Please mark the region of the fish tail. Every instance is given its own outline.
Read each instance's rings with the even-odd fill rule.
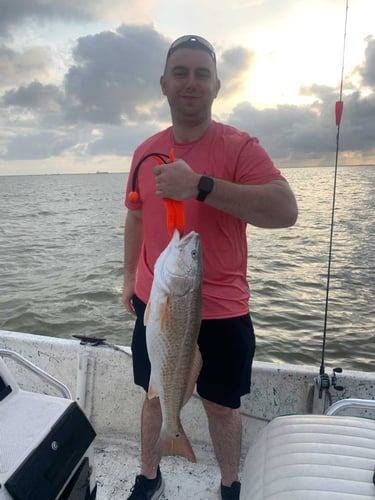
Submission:
[[[159,444],[162,456],[179,456],[183,457],[192,462],[197,462],[196,457],[190,442],[181,426],[179,432],[174,436],[167,436],[162,433],[159,439]]]

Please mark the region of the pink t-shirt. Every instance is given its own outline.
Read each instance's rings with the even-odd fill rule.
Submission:
[[[273,180],[285,180],[278,169],[276,169],[268,155],[260,145],[257,139],[228,125],[213,122],[203,137],[196,142],[179,144],[174,142],[171,127],[151,137],[138,147],[135,152],[129,177],[125,205],[130,210],[142,209],[144,239],[139,262],[135,292],[142,301],[148,301],[152,283],[154,263],[169,241],[166,224],[166,211],[163,201],[155,195],[155,180],[152,169],[156,164],[155,159],[149,158],[140,167],[137,177],[137,187],[140,197],[138,202],[129,201],[128,194],[132,189],[132,180],[135,167],[141,158],[150,153],[162,153],[168,155],[173,147],[176,160],[180,158],[186,161],[195,172],[238,183],[251,184],[263,184]],[[197,200],[192,199],[184,202],[185,212],[185,235],[193,229],[200,234],[203,254],[203,319],[216,319],[240,316],[248,312],[250,292],[246,277],[248,256],[246,232],[246,223],[236,218]]]

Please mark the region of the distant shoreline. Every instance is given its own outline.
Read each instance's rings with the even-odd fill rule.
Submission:
[[[45,173],[40,173],[32,174],[34,173],[22,174],[1,174],[0,172],[0,177],[11,177],[34,176],[48,176],[71,175],[101,175],[106,174],[125,175],[129,174],[129,171],[120,172],[114,171],[115,172],[107,171],[97,171],[95,172],[67,172]],[[328,168],[334,168],[334,164],[330,165],[326,165],[314,166],[310,165],[304,166],[287,165],[283,166],[279,165],[278,167],[282,170],[289,169],[295,169]],[[338,167],[339,169],[344,168],[375,167],[375,164],[352,164],[348,165],[346,164],[344,165],[339,165]]]

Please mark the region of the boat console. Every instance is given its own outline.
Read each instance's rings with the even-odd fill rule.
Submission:
[[[23,365],[29,365],[29,362],[12,351],[0,350],[0,500],[94,500],[96,496],[96,487],[93,458],[93,443],[96,433],[78,404],[66,396],[70,393],[61,383],[60,388],[65,397],[58,397],[21,390],[1,356],[13,357],[17,361],[23,360]],[[54,380],[54,386],[59,387],[58,381]],[[38,369],[32,364],[33,372]]]

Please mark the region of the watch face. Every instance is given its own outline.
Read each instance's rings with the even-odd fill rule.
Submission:
[[[202,176],[199,181],[198,186],[199,193],[197,199],[200,201],[204,201],[204,200],[208,194],[212,191],[214,182],[212,178],[207,176]]]
[[[213,182],[211,178],[206,176],[202,176],[199,182],[198,188],[207,193],[207,194],[212,190]]]

